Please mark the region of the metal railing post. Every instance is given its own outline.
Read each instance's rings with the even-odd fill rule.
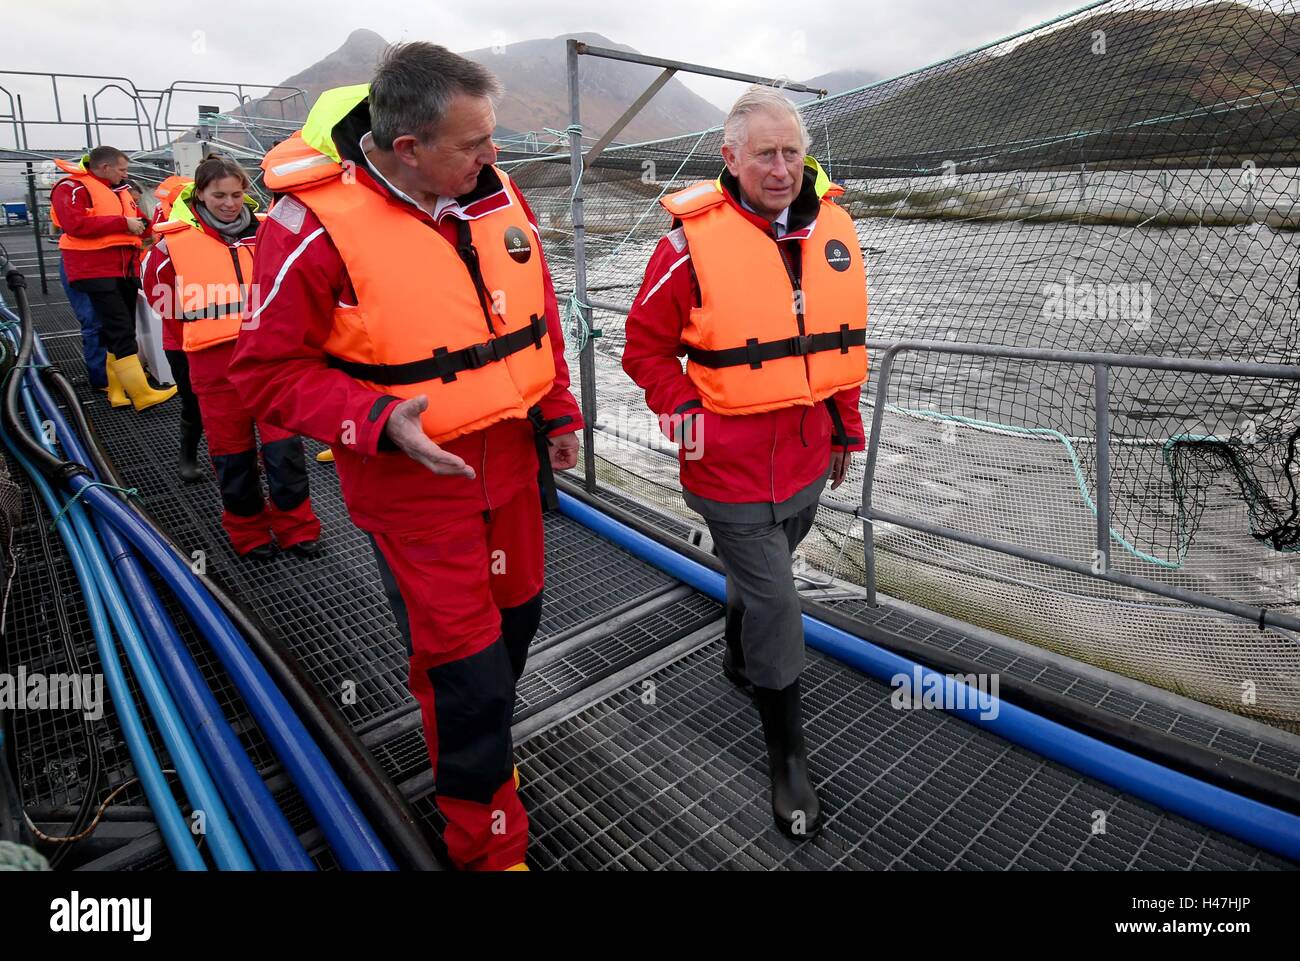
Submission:
[[[1095,363],[1094,368],[1095,391],[1096,465],[1097,476],[1096,491],[1096,532],[1098,557],[1103,572],[1109,572],[1111,513],[1110,472],[1109,367],[1104,363]]]
[[[28,181],[28,191],[29,215],[32,225],[37,259],[40,273],[42,294],[49,294],[41,232],[39,210],[36,190],[34,168],[32,162],[26,162],[26,174]]]
[[[571,216],[574,235],[574,287],[577,311],[589,335],[591,328],[591,312],[587,304],[585,249],[582,188],[581,180],[583,168],[578,67],[577,41],[567,40],[567,63],[570,106],[570,116]],[[579,375],[582,393],[581,402],[583,418],[584,486],[589,493],[594,493],[596,488],[594,441],[594,429],[596,418],[596,382],[594,356],[594,339],[588,335],[579,355]]]
[[[864,586],[866,590],[868,603],[873,607],[877,606],[873,508],[872,503],[875,470],[878,458],[888,386],[897,347],[891,347],[886,350],[877,370],[877,387],[863,480],[862,502],[860,511],[863,528],[864,554]]]

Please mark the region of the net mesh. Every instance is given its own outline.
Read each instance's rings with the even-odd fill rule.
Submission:
[[[1297,166],[1300,13],[1295,2],[1218,3],[1117,1],[1091,5],[1025,33],[897,78],[801,106],[813,154],[846,190],[841,202],[854,218],[870,279],[870,337],[1297,364],[1300,176]],[[1300,381],[1115,368],[1111,369],[1111,569],[1281,612],[1300,612],[1300,402]],[[898,356],[885,398],[874,501],[878,509],[1088,563],[1095,561],[1097,468],[1093,367],[911,351]],[[1300,731],[1300,650],[1296,637],[1088,577],[907,529],[876,525],[877,574],[881,591],[1279,726]],[[588,303],[630,305],[668,220],[657,198],[720,171],[720,128],[671,139],[609,148],[582,173]],[[594,312],[597,479],[684,516],[674,456],[620,365],[625,318],[615,310]],[[571,184],[567,156],[520,161],[510,168],[538,215],[561,302],[568,300],[571,350],[589,335],[575,306]],[[855,518],[824,508],[801,554],[814,570],[863,579],[863,533]],[[850,510],[860,502],[862,458],[831,498]],[[868,425],[875,405],[874,383],[862,398]]]

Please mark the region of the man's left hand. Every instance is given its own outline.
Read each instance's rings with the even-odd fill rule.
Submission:
[[[567,433],[548,438],[550,465],[555,470],[563,470],[577,466],[579,443],[577,433]]]
[[[831,490],[835,490],[842,484],[848,473],[851,463],[852,453],[848,451],[833,451],[831,455],[831,465],[830,472],[831,482],[830,486]]]

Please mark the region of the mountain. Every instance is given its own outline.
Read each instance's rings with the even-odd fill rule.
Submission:
[[[512,43],[499,50],[484,48],[461,54],[489,68],[501,80],[505,93],[497,109],[498,134],[565,128],[569,122],[565,40],[571,35],[589,44],[633,52],[633,48],[613,42],[597,33],[583,33]],[[269,103],[274,97],[286,96],[294,87],[304,89],[308,106],[326,89],[368,81],[388,42],[376,32],[360,28],[352,33],[341,47],[289,78],[268,97],[245,108],[244,112],[279,117],[280,108]],[[658,68],[585,56],[579,60],[582,120],[586,133],[599,137],[660,72]],[[672,136],[712,126],[724,119],[722,111],[694,93],[675,78],[669,81],[619,135],[620,140],[641,140]],[[285,119],[302,120],[299,97],[285,103]]]
[[[827,90],[828,96],[854,89],[885,79],[884,75],[870,71],[847,69],[828,72],[803,81],[803,85]],[[816,98],[811,94],[790,92],[789,97],[793,102],[801,104]]]
[[[1241,3],[1221,2],[1169,9],[1102,8],[1006,45],[959,58],[810,110],[810,117],[830,131],[829,151],[836,161],[885,176],[924,172],[937,176],[954,164],[961,173],[1002,170],[1051,169],[1205,166],[1293,166],[1300,143],[1300,117],[1288,93],[1300,83],[1300,16],[1288,10],[1276,12]]]

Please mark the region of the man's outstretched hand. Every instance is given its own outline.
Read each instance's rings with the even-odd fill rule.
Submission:
[[[423,395],[400,402],[394,409],[385,425],[385,431],[390,440],[403,452],[438,475],[458,475],[472,479],[476,476],[474,470],[459,457],[442,449],[425,434],[421,424],[421,415],[428,407],[428,396]]]

